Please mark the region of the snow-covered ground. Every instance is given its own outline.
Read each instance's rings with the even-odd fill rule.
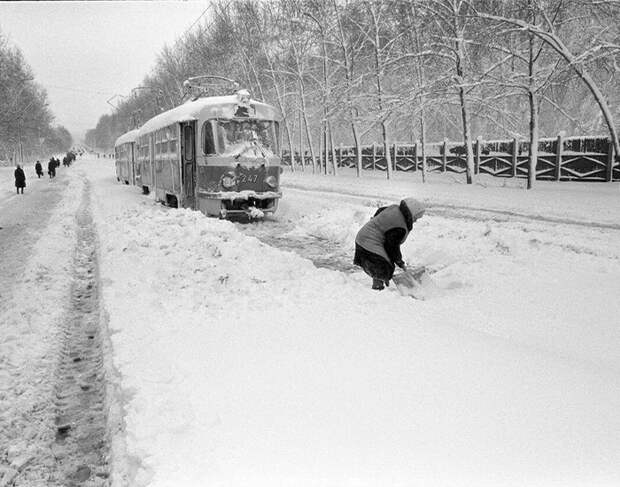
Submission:
[[[540,184],[532,193],[521,190],[518,182],[490,180],[468,188],[448,176],[435,176],[423,186],[416,175],[399,174],[389,183],[378,175],[329,177],[287,172],[283,175],[284,197],[273,221],[244,225],[204,217],[200,213],[163,207],[133,188],[115,182],[113,161],[82,160],[66,173],[71,188],[90,182],[93,214],[98,234],[102,297],[118,393],[107,399],[123,411],[124,430],[113,441],[113,485],[149,486],[248,485],[341,486],[612,486],[620,484],[620,319],[620,191],[617,185],[573,184]],[[382,292],[371,291],[369,278],[340,264],[352,256],[354,235],[379,204],[395,202],[405,196],[416,196],[429,204],[428,214],[418,222],[403,249],[406,262],[429,266],[437,287],[425,302],[400,296],[392,287]],[[306,249],[290,248],[293,241],[321,245],[336,262],[332,269],[314,266]],[[75,211],[72,198],[63,198],[58,216]],[[261,240],[273,229],[275,245],[280,238],[285,249],[265,245]],[[34,284],[25,281],[19,292],[28,294]],[[0,209],[15,200],[0,195]],[[40,238],[51,238],[49,228]]]

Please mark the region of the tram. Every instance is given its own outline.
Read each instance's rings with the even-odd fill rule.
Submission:
[[[136,184],[136,158],[135,145],[137,138],[138,132],[137,128],[120,136],[115,142],[115,162],[116,176],[118,181],[123,182],[128,185],[132,185]]]
[[[144,194],[154,193],[156,199],[170,206],[196,209],[207,215],[224,218],[237,215],[257,218],[276,211],[281,194],[280,187],[281,162],[279,144],[279,114],[275,107],[252,99],[246,90],[238,90],[232,95],[195,97],[181,105],[157,115],[146,122],[136,131],[128,132],[116,141],[124,143],[135,136],[135,171],[134,184],[142,188]]]

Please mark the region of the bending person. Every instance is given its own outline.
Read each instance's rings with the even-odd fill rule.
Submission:
[[[398,204],[379,208],[373,217],[358,232],[355,241],[355,249],[354,264],[360,266],[373,280],[372,289],[380,290],[384,289],[384,285],[388,285],[393,276],[396,265],[404,269],[406,265],[403,261],[400,246],[404,243],[412,229],[413,223],[423,216],[425,209],[424,205],[413,198],[405,198]]]

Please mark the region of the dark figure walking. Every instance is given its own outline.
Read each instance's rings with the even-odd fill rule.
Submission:
[[[15,185],[18,195],[20,192],[20,188],[21,190],[21,194],[23,194],[25,186],[26,186],[26,179],[25,174],[23,170],[19,164],[18,163],[14,172],[15,180]]]
[[[372,288],[379,290],[384,289],[384,284],[388,286],[397,265],[404,269],[406,265],[403,261],[400,246],[406,239],[412,229],[412,224],[422,216],[426,210],[420,202],[412,198],[405,198],[398,204],[379,208],[371,220],[360,229],[355,240],[355,249],[354,264],[360,266],[373,280]]]
[[[48,163],[48,172],[50,179],[54,178],[55,177],[56,169],[56,162],[54,158],[52,157]]]
[[[41,163],[37,160],[36,164],[35,165],[35,170],[38,177],[39,179],[42,175],[43,177],[43,172]]]

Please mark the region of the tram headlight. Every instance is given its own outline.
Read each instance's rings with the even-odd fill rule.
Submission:
[[[223,188],[228,190],[232,189],[235,185],[236,181],[234,174],[230,173],[228,173],[223,176],[221,180],[221,184]]]
[[[265,183],[271,187],[274,188],[276,188],[278,183],[276,178],[272,174],[265,179]]]

